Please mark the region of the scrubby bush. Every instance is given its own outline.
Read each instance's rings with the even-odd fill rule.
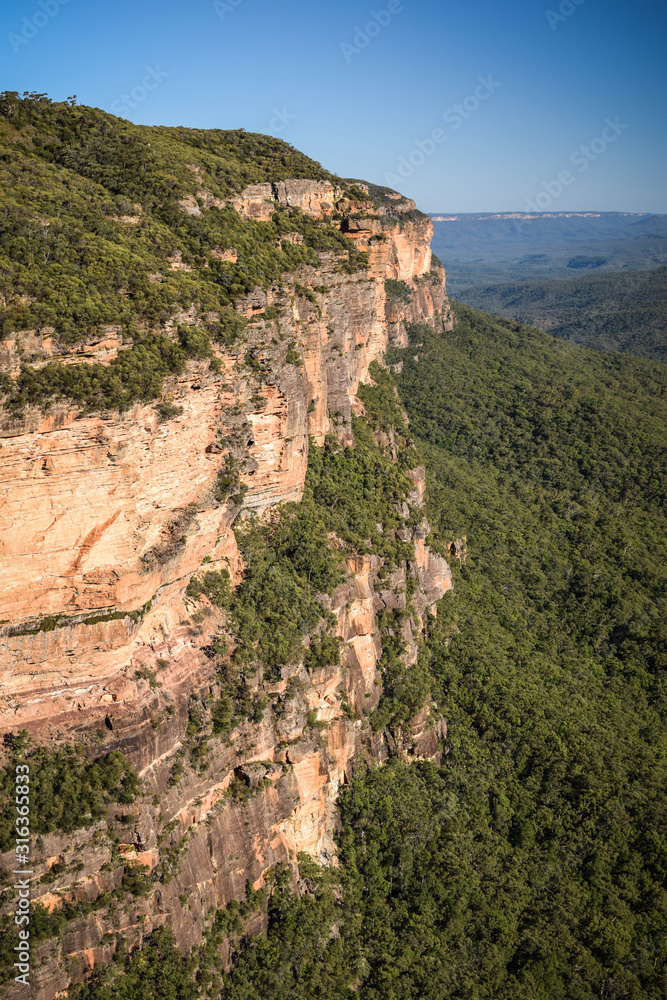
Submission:
[[[385,282],[385,289],[387,296],[390,301],[408,304],[412,302],[413,296],[409,287],[403,280],[387,279]]]
[[[25,734],[20,734],[13,742],[6,765],[0,771],[0,850],[8,850],[15,838],[14,813],[11,804],[14,798],[16,766],[20,763],[29,765],[31,810],[30,827],[33,834],[42,834],[56,831],[69,832],[92,824],[106,815],[108,805],[112,803],[131,803],[142,788],[134,768],[119,751],[95,758],[87,755],[82,746],[64,746],[52,751],[42,748],[33,747]]]

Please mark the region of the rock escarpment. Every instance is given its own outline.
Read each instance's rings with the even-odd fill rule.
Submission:
[[[244,342],[216,350],[216,360],[193,361],[164,386],[170,420],[153,405],[138,404],[121,414],[82,414],[65,402],[0,420],[0,531],[3,578],[0,606],[0,728],[4,733],[26,729],[40,741],[95,738],[90,753],[121,749],[140,771],[145,791],[124,823],[111,808],[107,821],[65,837],[50,833],[36,851],[33,899],[52,909],[114,891],[130,865],[167,866],[169,877],[151,883],[150,893],[71,921],[63,936],[41,944],[34,974],[35,995],[47,999],[110,957],[122,936],[133,947],[155,928],[169,923],[184,951],[199,943],[217,907],[243,895],[247,881],[258,887],[268,869],[305,851],[325,861],[333,857],[337,791],[361,758],[383,761],[390,749],[418,756],[434,756],[445,725],[426,708],[394,736],[372,731],[367,720],[381,696],[379,610],[412,607],[403,634],[408,665],[415,661],[424,615],[452,585],[446,560],[428,550],[423,512],[424,470],[414,470],[404,541],[413,545],[414,557],[387,576],[378,555],[345,555],[345,580],[327,600],[341,644],[341,663],[307,670],[302,663],[284,666],[280,680],[255,682],[268,705],[262,721],[238,723],[228,737],[212,740],[204,767],[188,762],[178,781],[172,779],[192,731],[205,725],[220,687],[212,645],[225,613],[187,596],[188,584],[204,563],[209,572],[227,570],[236,584],[244,570],[232,524],[254,512],[266,519],[277,505],[303,496],[309,449],[334,434],[343,445],[353,445],[352,414],[364,412],[356,393],[390,343],[405,345],[407,323],[422,322],[451,329],[442,268],[431,262],[432,223],[398,195],[379,206],[363,197],[355,204],[330,182],[299,180],[247,187],[231,204],[248,219],[270,219],[277,205],[296,207],[316,220],[341,215],[341,228],[369,257],[369,270],[345,274],[332,254],[320,253],[320,264],[285,276],[279,284],[251,292],[235,306],[249,321]],[[55,351],[48,333],[3,342],[8,372],[16,346],[39,365]],[[72,363],[124,349],[117,332],[70,353]],[[195,309],[172,318],[163,331],[199,320]],[[219,477],[230,471],[239,495],[221,494]],[[402,301],[387,298],[386,279],[405,284]],[[206,191],[182,209],[190,214],[207,210]],[[57,862],[57,875],[39,882]]]
[[[0,416],[0,528],[3,586],[0,596],[0,728],[10,729],[40,717],[52,719],[67,710],[96,713],[108,683],[147,639],[179,622],[188,579],[207,556],[214,564],[226,559],[236,571],[238,560],[231,524],[238,508],[215,499],[216,477],[231,452],[244,464],[245,508],[260,512],[277,503],[301,498],[307,465],[309,436],[319,445],[330,431],[351,444],[350,416],[358,386],[367,379],[370,363],[381,357],[390,342],[403,343],[406,322],[450,323],[442,269],[431,271],[431,222],[426,216],[404,220],[400,215],[344,223],[358,241],[370,253],[370,272],[340,274],[336,261],[323,254],[321,267],[286,276],[280,287],[252,292],[238,307],[252,319],[246,343],[219,354],[220,372],[213,372],[208,362],[193,363],[167,386],[166,397],[183,413],[163,423],[155,407],[138,405],[123,414],[82,416],[68,404],[56,404],[45,414],[35,409],[17,418]],[[411,304],[388,302],[385,278],[398,278],[413,290]],[[177,319],[195,324],[195,310]],[[278,319],[263,320],[268,309]],[[311,182],[317,192],[325,183]]]

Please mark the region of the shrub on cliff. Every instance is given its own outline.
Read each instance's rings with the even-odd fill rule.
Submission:
[[[340,664],[340,641],[336,636],[325,633],[311,641],[305,657],[305,666],[309,672],[322,669]]]
[[[14,815],[11,804],[15,794],[15,770],[18,763],[30,766],[30,795],[31,803],[30,826],[32,834],[42,834],[57,831],[68,832],[90,825],[106,815],[108,805],[112,803],[131,803],[140,791],[141,786],[135,770],[119,751],[95,758],[86,757],[82,747],[67,746],[51,751],[44,748],[32,748],[23,733],[18,736],[10,749],[8,761],[0,770],[0,851],[8,850],[13,844],[15,836]]]
[[[77,1000],[145,1000],[148,996],[154,1000],[197,1000],[201,995],[195,979],[197,956],[184,957],[176,945],[174,934],[168,927],[152,933],[139,952],[131,956],[125,949],[116,952],[113,963],[97,974],[90,983],[74,987],[69,994]]]
[[[393,302],[401,302],[407,304],[412,302],[413,296],[409,287],[403,280],[387,279],[385,282],[385,289],[388,299]]]
[[[185,350],[166,336],[152,335],[138,341],[129,348],[121,351],[109,365],[93,364],[64,365],[53,361],[40,368],[24,367],[6,405],[12,412],[20,412],[29,405],[47,408],[53,401],[67,399],[80,406],[83,411],[114,409],[124,410],[136,402],[147,402],[161,396],[164,377],[183,371],[188,356]]]
[[[96,410],[124,410],[137,402],[149,402],[161,396],[165,377],[183,372],[188,359],[209,360],[209,369],[217,372],[218,362],[213,352],[209,336],[202,329],[186,326],[178,329],[178,343],[159,333],[136,338],[132,346],[120,350],[117,356],[107,365],[96,363],[63,364],[59,362],[50,362],[40,368],[24,365],[17,382],[7,387],[6,407],[12,412],[19,413],[27,406],[38,406],[46,410],[56,401],[67,400],[81,407],[84,413]],[[183,410],[165,401],[157,407],[161,421],[180,414]]]
[[[336,438],[330,438],[322,449],[312,447],[306,483],[307,498],[310,494],[328,532],[332,532],[358,554],[372,552],[386,559],[386,569],[390,570],[403,560],[414,558],[414,549],[412,545],[399,539],[396,532],[406,524],[400,510],[413,489],[412,483],[401,467],[394,462],[390,453],[376,444],[373,431],[366,420],[353,418],[355,448],[342,448]],[[368,399],[376,397],[381,390],[369,389]]]
[[[202,579],[192,578],[189,583],[186,592],[189,597],[196,598],[205,593],[212,603],[221,608],[228,604],[231,594],[230,580],[229,573],[225,570],[218,573],[206,573]]]
[[[233,658],[237,664],[259,663],[266,668],[271,676],[279,676],[281,666],[292,661],[301,654],[303,641],[325,616],[325,610],[318,597],[318,585],[336,579],[336,569],[321,534],[317,534],[317,525],[313,523],[312,548],[298,553],[292,546],[292,529],[299,532],[299,526],[292,524],[300,515],[298,508],[293,517],[288,510],[278,525],[249,524],[236,533],[246,564],[244,578],[228,604],[232,621],[239,643]],[[309,553],[314,559],[308,576]]]
[[[241,506],[248,490],[247,484],[242,483],[240,479],[241,468],[233,455],[228,454],[225,459],[225,464],[218,474],[215,489],[216,502],[223,503],[231,497],[233,502]]]

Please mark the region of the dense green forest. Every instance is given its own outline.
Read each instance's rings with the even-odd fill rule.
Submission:
[[[362,769],[341,793],[340,867],[326,871],[300,857],[300,893],[291,892],[286,872],[277,870],[269,887],[269,931],[250,943],[226,911],[206,948],[182,961],[165,931],[133,957],[122,955],[79,993],[82,1000],[219,996],[233,1000],[305,1000],[359,997],[368,1000],[607,1000],[663,998],[667,987],[667,857],[665,663],[667,533],[665,521],[666,372],[662,365],[580,349],[538,331],[457,306],[457,327],[448,335],[414,327],[409,348],[390,357],[405,362],[397,381],[428,473],[430,517],[442,538],[468,533],[469,556],[427,630],[429,690],[450,723],[441,763],[406,764],[396,757],[381,769]],[[231,933],[236,955],[231,972],[221,978],[212,956],[217,935]],[[367,407],[377,419],[389,419],[390,408],[382,377]]]
[[[32,746],[23,731],[12,738],[5,766],[0,767],[0,852],[8,851],[16,843],[15,818],[9,805],[16,794],[15,786],[16,764],[29,761],[33,815],[32,830],[35,834],[43,834],[58,830],[70,832],[92,824],[106,815],[108,803],[131,803],[141,788],[135,770],[118,751],[95,758],[85,756],[81,747],[65,746],[52,751]]]
[[[667,361],[667,268],[646,271],[592,274],[567,280],[539,280],[480,287],[467,288],[461,298],[468,304],[493,314],[531,324],[574,343],[606,351],[619,351],[662,362]]]

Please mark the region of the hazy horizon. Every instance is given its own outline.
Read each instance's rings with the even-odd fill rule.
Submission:
[[[651,212],[636,212],[620,210],[607,210],[593,209],[549,211],[534,213],[526,213],[521,209],[517,208],[511,209],[483,209],[475,211],[462,212],[445,209],[428,211],[427,215],[476,216],[508,216],[518,214],[526,216],[534,215],[536,217],[556,216],[560,215],[567,216],[575,215],[579,216],[590,215],[613,215],[638,216],[663,216],[667,213]]]

